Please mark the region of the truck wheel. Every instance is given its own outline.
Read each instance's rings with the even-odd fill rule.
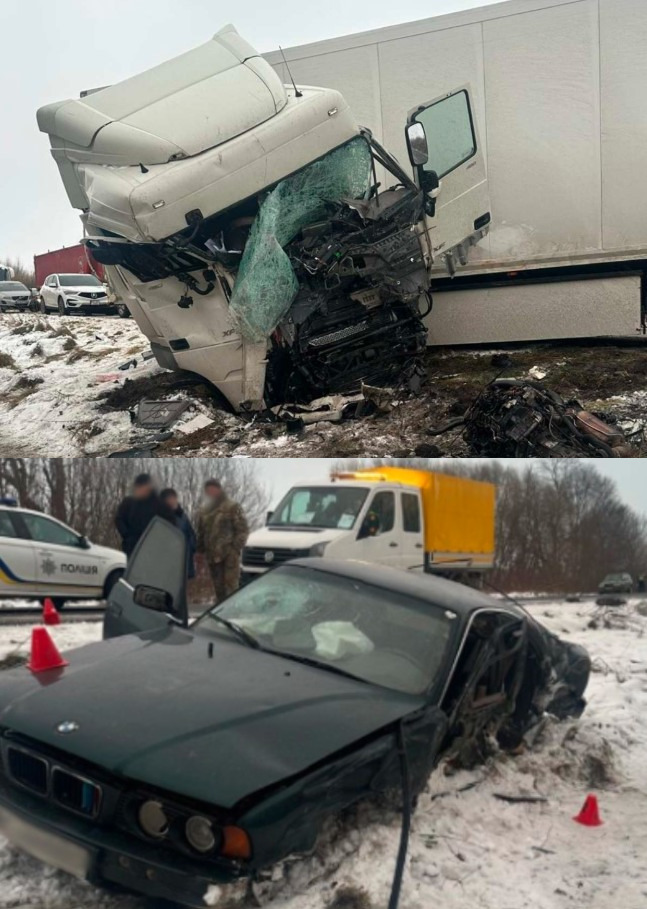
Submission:
[[[107,600],[112,590],[124,573],[123,569],[117,569],[109,574],[104,584],[103,599]]]
[[[122,303],[117,305],[117,312],[120,318],[130,318],[131,314],[126,304]]]
[[[58,311],[60,315],[65,315],[69,314],[69,311],[66,307],[63,298],[59,296],[58,301]]]

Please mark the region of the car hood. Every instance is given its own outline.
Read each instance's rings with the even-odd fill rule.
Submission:
[[[31,293],[27,290],[19,291],[6,291],[0,290],[0,297],[5,298],[29,298]]]
[[[62,292],[72,293],[89,292],[104,295],[107,293],[105,286],[87,285],[73,285],[61,287]]]
[[[313,528],[274,528],[266,527],[251,533],[246,543],[247,547],[302,549],[324,542],[328,543],[348,535],[348,530]]]
[[[115,774],[229,809],[253,793],[299,773],[423,706],[423,701],[280,658],[207,633],[192,633],[172,627],[150,634],[124,636],[68,653],[69,667],[33,676],[26,668],[5,672],[0,682],[1,726],[92,762]],[[68,736],[56,732],[62,721],[73,721],[79,729]]]
[[[90,549],[85,551],[94,556],[110,562],[116,562],[123,565],[125,568],[127,560],[125,554],[118,550],[112,548],[99,545],[91,542]]]

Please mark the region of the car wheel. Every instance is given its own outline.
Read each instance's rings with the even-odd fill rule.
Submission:
[[[65,315],[69,313],[68,309],[66,307],[63,298],[59,296],[58,301],[58,311],[60,315]]]
[[[122,303],[117,305],[117,312],[120,318],[130,318],[131,314],[126,304]]]
[[[112,590],[124,573],[123,569],[117,569],[109,574],[104,585],[103,598],[107,600]]]
[[[47,310],[47,308],[44,299],[41,298],[39,302],[38,307],[41,313],[46,314]]]

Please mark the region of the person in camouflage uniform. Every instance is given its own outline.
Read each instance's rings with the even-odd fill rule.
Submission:
[[[206,503],[198,515],[197,528],[197,552],[203,555],[209,568],[216,596],[216,602],[219,603],[238,589],[240,581],[240,569],[241,553],[248,536],[249,528],[241,507],[227,497],[219,481],[209,479],[205,485]]]

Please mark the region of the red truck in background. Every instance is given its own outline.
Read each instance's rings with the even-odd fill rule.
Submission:
[[[94,260],[91,254],[83,244],[69,247],[65,247],[34,256],[35,283],[37,288],[41,287],[48,276],[54,274],[94,274],[101,282],[105,280],[103,266]]]

